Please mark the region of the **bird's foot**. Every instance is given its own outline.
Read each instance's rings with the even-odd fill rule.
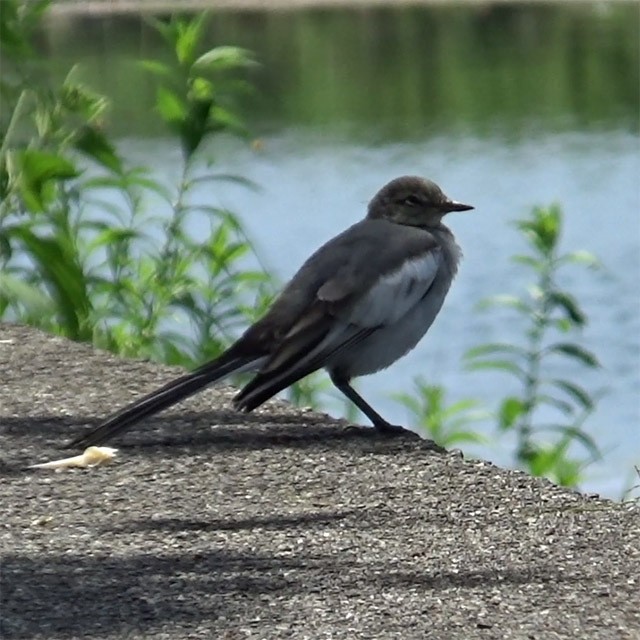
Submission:
[[[422,443],[423,447],[434,452],[443,454],[447,454],[449,453],[447,449],[438,444],[434,441],[428,438],[424,438]]]
[[[394,425],[384,421],[374,423],[374,427],[379,433],[390,436],[408,436],[419,437],[418,434],[402,426],[398,425]]]
[[[379,433],[390,436],[397,436],[412,437],[420,440],[423,447],[429,450],[440,453],[447,453],[447,450],[432,440],[427,438],[423,438],[420,434],[410,430],[402,426],[390,424],[386,422],[377,422],[374,426]]]
[[[372,435],[376,433],[391,437],[398,436],[420,437],[415,432],[398,425],[393,425],[385,422],[384,424],[380,423],[373,424],[374,429],[362,425],[350,424],[345,427],[345,432],[364,433]]]

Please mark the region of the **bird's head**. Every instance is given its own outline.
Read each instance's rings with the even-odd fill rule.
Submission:
[[[384,186],[373,198],[369,203],[367,217],[371,219],[386,219],[392,222],[408,226],[425,227],[435,227],[439,225],[443,216],[450,212],[472,210],[473,206],[454,201],[447,197],[439,187],[432,181],[413,176],[404,176],[395,179]]]

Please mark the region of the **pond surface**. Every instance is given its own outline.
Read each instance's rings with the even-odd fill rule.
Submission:
[[[501,375],[464,372],[462,362],[463,351],[484,341],[522,341],[523,331],[513,316],[474,309],[481,298],[500,293],[520,294],[531,279],[508,260],[524,245],[511,223],[535,206],[559,201],[566,215],[564,250],[589,249],[606,265],[600,273],[568,268],[561,282],[582,302],[591,321],[582,338],[603,362],[602,370],[591,372],[555,362],[549,375],[567,376],[593,391],[605,391],[598,409],[585,426],[605,452],[604,460],[589,467],[586,488],[615,497],[632,481],[633,465],[640,463],[640,246],[639,29],[636,5],[499,5],[276,12],[224,12],[213,17],[210,44],[238,44],[254,51],[262,66],[253,76],[259,91],[246,107],[249,124],[261,142],[258,150],[224,139],[208,149],[220,170],[239,174],[259,184],[257,192],[226,183],[205,198],[240,213],[267,264],[285,280],[314,248],[362,216],[368,199],[389,179],[407,173],[431,177],[454,199],[474,204],[477,210],[448,219],[465,252],[464,263],[439,319],[420,346],[390,370],[359,381],[362,392],[389,420],[407,422],[406,411],[388,397],[391,392],[410,391],[414,375],[446,387],[448,402],[473,395],[492,407],[512,385]],[[154,89],[131,61],[136,58],[162,56],[159,42],[137,17],[53,19],[40,40],[56,75],[78,61],[81,75],[115,101],[110,126],[117,133],[127,156],[175,182],[178,151],[151,114]],[[509,464],[506,442],[500,447],[466,449],[502,464]]]

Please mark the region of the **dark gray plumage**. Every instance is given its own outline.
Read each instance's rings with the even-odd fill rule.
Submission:
[[[256,371],[256,376],[235,396],[234,403],[238,410],[251,411],[283,389],[319,368],[325,368],[336,386],[365,413],[378,430],[392,432],[403,429],[387,423],[350,385],[350,379],[386,368],[413,348],[427,331],[439,311],[456,272],[461,253],[450,230],[442,222],[442,217],[452,211],[465,211],[474,207],[449,200],[434,182],[407,176],[393,180],[380,190],[369,203],[367,217],[326,243],[307,260],[275,301],[265,316],[253,325],[220,357],[177,379],[126,407],[93,430],[70,443],[70,447],[103,443],[141,420],[162,410],[231,374],[243,371]]]

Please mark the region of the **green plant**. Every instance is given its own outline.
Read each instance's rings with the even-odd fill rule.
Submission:
[[[512,310],[519,316],[525,339],[522,345],[502,343],[483,344],[466,353],[469,369],[501,371],[517,380],[519,392],[502,399],[497,413],[500,432],[516,434],[515,460],[534,474],[547,476],[562,484],[577,485],[585,465],[600,455],[596,444],[583,428],[586,418],[594,411],[595,396],[573,380],[552,376],[553,362],[559,359],[568,359],[587,369],[599,366],[595,355],[575,341],[570,340],[570,336],[586,324],[587,318],[576,299],[560,287],[557,280],[559,270],[566,265],[575,264],[596,267],[597,261],[587,252],[559,253],[562,222],[562,214],[558,205],[545,208],[534,208],[530,216],[516,224],[528,243],[529,253],[515,256],[513,261],[533,271],[535,279],[526,296],[498,296],[484,302],[483,306],[498,306]],[[586,459],[572,457],[570,449],[575,443],[580,443],[588,455]]]
[[[238,76],[238,72],[255,64],[246,50],[230,47],[219,47],[200,53],[207,15],[200,15],[191,20],[173,19],[167,23],[152,21],[175,55],[172,65],[150,60],[143,61],[140,66],[155,78],[157,85],[156,110],[168,128],[178,139],[182,154],[179,182],[174,192],[167,194],[154,183],[150,185],[166,204],[165,210],[152,220],[161,231],[149,244],[149,251],[143,264],[131,259],[133,252],[125,245],[124,260],[117,257],[112,260],[115,269],[124,262],[133,272],[116,272],[112,281],[119,287],[130,280],[143,283],[131,297],[125,288],[122,303],[128,310],[119,328],[133,349],[155,349],[164,344],[160,359],[190,364],[218,355],[247,321],[253,319],[253,307],[263,307],[273,291],[272,280],[264,270],[250,270],[242,263],[246,257],[255,253],[237,217],[230,212],[201,201],[194,201],[193,190],[206,184],[215,191],[215,184],[222,179],[242,179],[214,173],[203,159],[203,144],[221,132],[245,136],[245,130],[235,111],[237,97],[246,90],[246,83]],[[189,232],[189,220],[192,215],[207,216],[210,228],[202,241],[195,240]],[[171,318],[181,317],[190,323],[195,339],[168,329]],[[175,358],[171,354],[179,344],[186,345]]]
[[[207,186],[213,191],[220,180],[233,180],[252,186],[240,177],[214,173],[208,159],[216,134],[247,135],[238,112],[238,99],[251,91],[240,72],[256,65],[248,51],[227,45],[201,52],[208,16],[150,22],[173,53],[173,63],[144,60],[138,66],[156,82],[156,112],[180,145],[179,180],[174,187],[163,184],[147,168],[129,168],[103,129],[108,119],[109,101],[79,81],[74,68],[60,87],[49,87],[29,41],[49,3],[45,0],[25,6],[15,0],[8,0],[1,17],[0,43],[10,56],[12,71],[2,85],[3,111],[11,116],[1,120],[0,203],[0,318],[16,320],[123,354],[190,366],[218,355],[240,330],[263,314],[274,294],[274,280],[264,268],[249,269],[246,262],[257,257],[236,215],[195,198],[195,189]],[[291,387],[289,399],[317,407],[324,388],[316,376]],[[190,231],[190,220],[197,215],[210,229],[197,240]]]
[[[263,270],[248,269],[245,261],[255,253],[234,213],[195,200],[194,187],[231,178],[210,171],[202,144],[221,132],[243,135],[244,130],[235,112],[237,97],[247,89],[238,72],[254,64],[246,51],[226,46],[199,52],[207,17],[154,23],[174,53],[174,65],[145,60],[141,66],[157,80],[157,113],[179,142],[182,154],[179,182],[174,188],[167,187],[145,169],[128,167],[102,129],[108,114],[108,100],[75,79],[74,69],[60,87],[50,87],[39,75],[29,42],[33,27],[49,3],[41,2],[23,9],[16,1],[8,0],[0,34],[4,53],[7,43],[13,70],[2,92],[4,111],[11,115],[2,121],[0,236],[2,268],[0,279],[0,317],[22,321],[79,340],[87,340],[120,353],[187,365],[218,354],[254,313],[253,308],[263,308],[273,289],[271,277]],[[189,219],[195,215],[208,219],[209,230],[196,239],[189,230]],[[178,321],[190,324],[192,338],[176,330]]]
[[[106,110],[106,100],[75,81],[73,70],[59,87],[52,88],[45,84],[30,40],[49,2],[20,3],[8,0],[0,13],[0,47],[3,57],[3,74],[0,90],[1,109],[0,132],[0,316],[8,316],[51,329],[61,326],[63,333],[79,340],[91,337],[90,319],[91,307],[82,273],[76,232],[83,224],[73,213],[78,193],[72,185],[81,172],[77,165],[77,154],[118,169],[111,147],[100,131],[100,122]]]
[[[640,466],[634,464],[634,468],[627,486],[622,493],[621,500],[623,502],[627,502],[634,503],[640,506]]]
[[[470,424],[487,418],[489,414],[485,411],[481,410],[479,402],[473,399],[465,399],[446,405],[446,393],[443,387],[436,385],[429,385],[422,377],[418,377],[413,380],[414,388],[412,393],[395,393],[391,396],[407,409],[413,418],[411,424],[420,428],[431,440],[444,447],[456,446],[466,443],[485,443],[483,436],[469,428]]]

